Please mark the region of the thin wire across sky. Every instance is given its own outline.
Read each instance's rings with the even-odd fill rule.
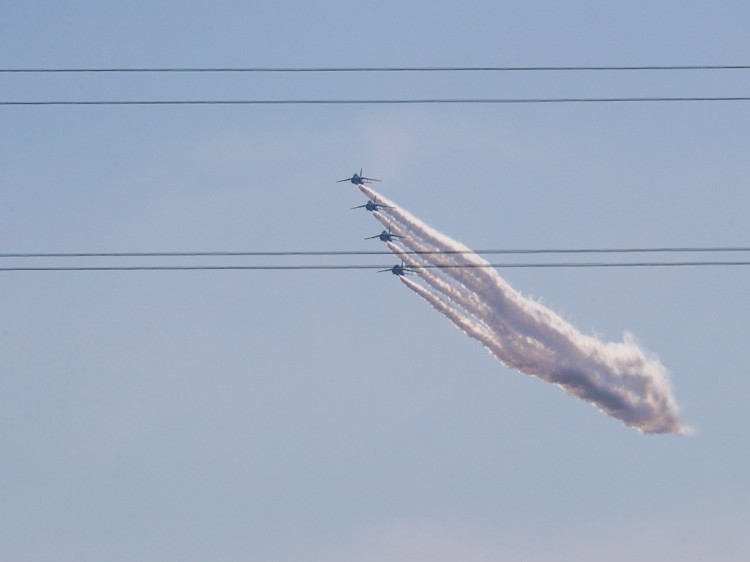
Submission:
[[[135,252],[50,252],[0,253],[0,259],[15,258],[121,258],[144,257],[266,257],[289,256],[358,256],[391,255],[389,250],[324,250],[312,251],[295,250],[291,251],[169,251]],[[419,254],[446,255],[458,253],[473,253],[483,255],[494,255],[505,254],[512,255],[535,254],[608,254],[665,253],[750,253],[750,246],[714,246],[712,247],[658,247],[604,248],[570,248],[566,249],[556,248],[526,249],[488,249],[457,252],[438,251],[422,252],[405,251],[404,254]]]
[[[67,106],[254,106],[325,105],[329,106],[344,105],[467,105],[471,104],[492,105],[559,104],[608,104],[631,103],[686,103],[727,102],[750,102],[750,96],[675,96],[671,97],[594,97],[590,98],[578,97],[546,98],[388,98],[354,99],[235,99],[218,100],[216,99],[154,100],[10,100],[0,101],[0,106],[11,107]]]
[[[622,65],[598,66],[587,66],[389,66],[335,67],[331,66],[321,67],[110,67],[88,68],[83,67],[33,68],[0,68],[0,73],[25,73],[29,74],[54,73],[260,73],[360,73],[445,72],[596,72],[647,71],[651,72],[670,71],[717,71],[750,70],[750,65],[654,65],[626,66]]]
[[[126,265],[108,263],[100,265],[10,265],[0,267],[0,272],[82,272],[105,271],[260,271],[380,270],[391,267],[386,264],[356,264],[352,263],[330,264],[225,264],[218,265],[202,264],[183,265],[165,264]],[[390,251],[334,251],[291,251],[231,252],[227,251],[207,252],[128,252],[8,253],[0,254],[0,258],[6,261],[36,259],[54,259],[56,263],[81,259],[104,259],[120,261],[131,258],[144,258],[225,257],[238,258],[277,257],[374,256],[391,255]],[[491,263],[471,267],[542,269],[578,268],[715,267],[750,266],[750,260],[673,260],[637,261],[519,262]],[[706,254],[745,253],[750,252],[750,247],[727,247],[627,248],[598,249],[594,248],[564,249],[492,249],[475,252],[448,252],[442,251],[420,252],[404,252],[408,254],[428,254],[435,255],[461,253],[520,255],[623,254],[651,254],[680,253]],[[447,264],[424,267],[433,268],[452,268],[458,266]]]
[[[623,72],[688,72],[745,71],[750,70],[750,65],[649,65],[627,66],[620,65],[590,66],[380,66],[342,67],[330,66],[308,67],[118,67],[0,68],[0,75],[47,74],[144,74],[150,75],[188,73],[211,74],[215,73],[286,74],[413,73],[538,73],[595,72],[600,73]],[[626,96],[604,97],[543,97],[497,98],[475,97],[455,98],[433,97],[410,98],[336,99],[314,99],[310,98],[288,99],[144,99],[137,100],[95,99],[0,100],[0,106],[12,107],[67,106],[171,106],[332,105],[459,105],[474,104],[497,105],[536,104],[584,104],[745,102],[750,101],[750,96],[738,95],[723,96],[658,96],[638,97]]]
[[[18,266],[0,267],[0,272],[78,272],[111,271],[233,271],[303,271],[326,270],[375,270],[384,271],[392,269],[388,264],[372,265],[348,264],[318,264],[316,265],[147,265],[125,266],[113,265],[91,266]],[[661,262],[578,262],[566,263],[554,262],[532,263],[497,263],[466,265],[458,265],[450,264],[417,266],[426,269],[483,268],[503,269],[507,268],[536,269],[612,268],[681,267],[727,267],[750,266],[750,261],[665,261]]]

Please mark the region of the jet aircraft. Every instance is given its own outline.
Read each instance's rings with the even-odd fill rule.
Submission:
[[[361,169],[359,174],[355,173],[353,175],[351,178],[346,178],[341,180],[337,180],[337,183],[344,182],[350,182],[355,185],[363,185],[367,183],[375,182],[379,182],[383,180],[381,180],[372,178],[368,178],[363,176],[363,170]]]
[[[393,238],[403,238],[403,236],[397,235],[391,233],[390,229],[386,230],[383,230],[380,234],[370,237],[365,238],[366,240],[378,238],[382,241],[386,242],[395,240]]]
[[[389,272],[389,271],[393,274],[397,276],[403,276],[409,273],[414,273],[414,271],[404,266],[403,262],[399,265],[395,265],[391,268],[386,269],[382,270],[379,270],[379,272]]]
[[[390,206],[379,204],[372,200],[368,200],[368,202],[364,205],[357,206],[350,209],[366,208],[366,210],[371,212],[378,211],[383,208],[393,208]]]

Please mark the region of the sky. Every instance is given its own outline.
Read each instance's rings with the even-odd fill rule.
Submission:
[[[0,553],[5,560],[225,561],[528,560],[744,560],[750,550],[750,454],[748,450],[748,267],[499,269],[513,288],[543,304],[585,333],[619,343],[627,331],[668,369],[681,415],[693,435],[643,435],[550,384],[505,367],[392,276],[367,270],[0,272]],[[0,107],[0,253],[379,250],[381,225],[366,211],[349,209],[366,201],[355,185],[334,182],[360,170],[383,181],[376,189],[436,229],[474,249],[705,247],[748,246],[749,104],[721,102],[644,104]],[[0,68],[744,65],[750,7],[744,2],[343,2],[53,2],[4,0],[0,22]],[[698,72],[347,74],[264,75],[250,74],[0,74],[0,100],[485,98],[748,96],[750,71]],[[349,263],[391,266],[390,256],[334,258],[61,260],[2,259],[1,265],[195,265]],[[711,254],[712,259],[747,259],[747,254]]]

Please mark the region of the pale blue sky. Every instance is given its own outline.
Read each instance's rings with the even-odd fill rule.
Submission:
[[[285,272],[1,273],[0,296],[0,558],[11,560],[298,561],[453,560],[743,560],[749,551],[750,479],[747,346],[750,268],[509,270],[502,273],[515,288],[542,301],[584,331],[617,341],[628,330],[669,368],[685,420],[697,430],[693,437],[643,436],[549,385],[503,367],[390,276],[365,271]],[[348,209],[365,201],[352,185],[333,182],[359,169],[382,180],[382,192],[439,230],[475,248],[748,246],[749,103],[640,105],[225,107],[0,107],[0,252],[380,249],[364,239],[382,229],[368,214]],[[0,68],[18,67],[748,64],[750,7],[744,2],[411,2],[127,2],[5,2],[0,3]],[[0,99],[83,99],[653,96],[748,96],[750,71],[707,73],[288,76],[226,75],[0,76]]]

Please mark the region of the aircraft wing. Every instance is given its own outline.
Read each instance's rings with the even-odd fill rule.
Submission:
[[[351,208],[353,211],[353,209],[364,208],[367,206],[365,205],[359,205],[361,206],[356,206]]]
[[[337,179],[336,183],[345,182],[350,182],[351,180],[351,178],[344,178],[346,179],[338,180]]]
[[[374,236],[365,238],[365,240],[373,239],[381,237],[379,236],[381,235],[376,235]]]
[[[381,182],[382,180],[371,178],[363,177],[359,178],[366,181],[372,181]]]

